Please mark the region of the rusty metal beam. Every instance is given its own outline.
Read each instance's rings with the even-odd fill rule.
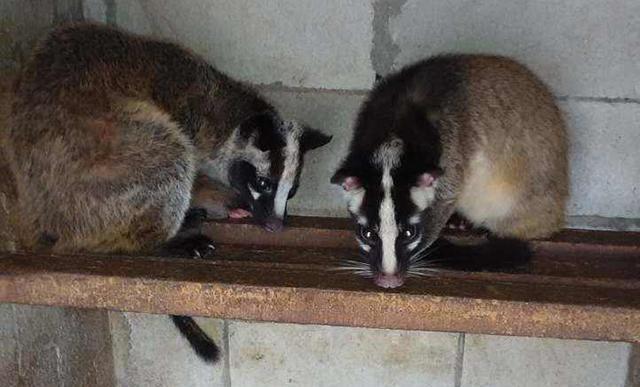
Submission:
[[[355,256],[348,223],[339,220],[293,219],[290,230],[282,234],[265,234],[251,226],[215,224],[206,228],[218,241],[243,245],[224,244],[219,246],[217,259],[209,261],[148,257],[98,256],[54,256],[31,254],[0,254],[0,302],[6,302],[107,309],[166,314],[182,314],[234,319],[418,330],[446,331],[511,335],[640,342],[640,235],[632,233],[611,233],[567,231],[552,240],[535,243],[535,255],[531,263],[516,272],[471,272],[445,271],[428,278],[412,279],[401,289],[381,290],[365,279],[332,270],[340,260]]]

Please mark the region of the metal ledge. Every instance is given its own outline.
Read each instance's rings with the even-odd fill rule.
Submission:
[[[385,290],[375,287],[369,280],[331,270],[342,259],[355,255],[349,223],[342,220],[313,218],[293,218],[286,233],[270,234],[246,224],[214,223],[207,225],[206,230],[220,242],[217,259],[209,261],[147,257],[15,254],[0,254],[0,302],[95,308],[165,314],[181,314],[233,319],[417,330],[446,331],[526,336],[640,342],[640,234],[567,230],[551,240],[534,242],[534,258],[515,272],[477,272],[445,271],[428,278],[412,279],[401,289]]]

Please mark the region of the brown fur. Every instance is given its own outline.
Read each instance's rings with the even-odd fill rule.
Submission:
[[[10,74],[5,74],[4,78],[0,78],[0,251],[11,251],[15,250],[15,236],[13,232],[12,221],[10,217],[12,214],[11,208],[15,205],[16,196],[15,187],[15,183],[5,152],[3,152],[3,145],[6,141],[6,137],[8,130],[8,121],[11,103],[13,99],[11,90],[13,83],[15,77]]]
[[[176,233],[189,205],[194,176],[200,165],[211,158],[240,122],[248,116],[273,109],[249,89],[218,72],[198,57],[176,45],[127,34],[105,27],[93,25],[77,25],[58,29],[42,42],[24,70],[16,90],[12,119],[6,142],[3,146],[16,179],[17,196],[15,210],[19,221],[15,225],[21,249],[33,249],[51,243],[54,251],[136,251],[149,249],[168,239]]]
[[[202,208],[206,210],[209,217],[215,219],[223,219],[228,217],[228,210],[234,206],[234,194],[229,188],[217,183],[213,181],[205,175],[198,175],[195,180],[192,195],[190,207],[197,208]]]
[[[444,197],[451,196],[453,205],[447,211],[456,210],[477,225],[486,227],[498,236],[526,239],[546,237],[562,227],[568,191],[567,135],[564,121],[551,93],[539,79],[523,66],[507,58],[488,56],[466,56],[461,58],[464,71],[463,82],[460,92],[455,93],[442,113],[441,121],[443,138],[442,166],[446,172],[440,189],[445,191]]]

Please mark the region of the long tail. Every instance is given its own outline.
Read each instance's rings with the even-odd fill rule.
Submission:
[[[193,318],[186,316],[182,316],[172,315],[171,318],[175,325],[183,336],[187,339],[198,356],[207,362],[213,363],[217,361],[219,357],[219,349],[212,339],[200,328]]]

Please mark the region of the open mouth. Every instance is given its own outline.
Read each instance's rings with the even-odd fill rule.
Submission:
[[[243,203],[238,197],[229,205],[228,216],[231,219],[241,219],[252,218],[255,223],[261,226],[266,230],[270,232],[281,232],[284,228],[284,221],[274,216],[269,216],[265,218],[258,216],[257,218],[251,210],[248,210],[252,207],[246,203]]]
[[[234,219],[240,219],[252,217],[253,215],[251,212],[243,208],[232,208],[230,209],[229,210],[229,218]]]
[[[243,219],[253,217],[253,213],[251,210],[251,205],[241,198],[243,197],[237,194],[231,200],[227,202],[228,213],[228,217],[232,219]]]

